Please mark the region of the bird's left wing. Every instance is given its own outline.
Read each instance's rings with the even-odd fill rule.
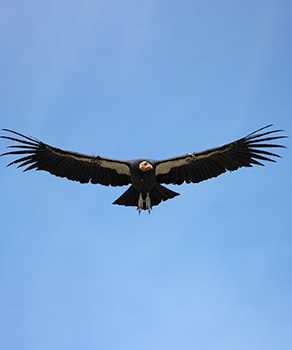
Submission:
[[[18,137],[6,136],[1,137],[18,143],[8,147],[16,150],[1,154],[1,156],[6,155],[22,156],[7,165],[18,164],[18,167],[26,166],[25,171],[33,169],[47,171],[56,176],[64,177],[70,180],[77,181],[81,183],[89,183],[116,186],[128,185],[131,181],[131,176],[128,162],[114,159],[97,156],[92,156],[64,150],[50,146],[34,138],[25,136],[12,130],[4,129],[4,131],[12,133]]]
[[[195,183],[215,177],[223,173],[227,170],[232,171],[236,170],[241,167],[251,167],[252,164],[263,165],[260,161],[269,161],[276,162],[269,157],[281,157],[278,155],[265,150],[265,148],[272,147],[286,147],[281,145],[266,143],[277,139],[285,138],[287,136],[275,136],[275,134],[284,130],[272,130],[261,133],[259,132],[273,125],[268,125],[238,140],[220,147],[209,149],[202,152],[195,153],[191,153],[181,156],[170,158],[164,160],[156,161],[156,179],[158,183],[165,183],[182,184],[183,182],[190,183]]]

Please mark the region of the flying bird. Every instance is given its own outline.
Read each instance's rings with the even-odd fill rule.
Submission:
[[[24,171],[34,169],[47,171],[53,175],[84,183],[118,186],[131,185],[113,204],[137,207],[139,213],[143,210],[150,210],[161,202],[180,195],[160,184],[168,184],[197,183],[215,177],[227,171],[233,171],[243,167],[251,167],[255,164],[263,166],[262,161],[276,162],[272,157],[280,157],[279,155],[266,150],[268,147],[285,148],[285,146],[269,142],[286,137],[278,134],[284,130],[266,130],[273,125],[270,124],[238,140],[219,147],[213,148],[200,152],[188,153],[184,155],[160,160],[148,159],[144,158],[124,161],[100,156],[82,154],[53,147],[38,140],[8,129],[2,129],[11,135],[1,137],[17,143],[7,148],[15,149],[0,155],[13,155],[21,157],[6,165],[18,164],[18,167],[26,167]]]

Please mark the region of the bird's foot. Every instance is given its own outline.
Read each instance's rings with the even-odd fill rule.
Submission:
[[[152,210],[150,195],[149,197],[149,192],[147,192],[145,203],[146,203],[146,208],[148,211],[150,215],[151,208]]]
[[[147,192],[147,193],[145,201],[142,196],[142,192],[139,193],[138,204],[138,208],[137,208],[140,215],[142,208],[143,210],[143,207],[144,201],[146,205],[146,209],[147,209],[150,215],[151,208],[152,210],[150,195],[149,197],[149,192]]]
[[[140,191],[138,201],[138,208],[137,208],[139,212],[140,215],[142,208],[143,210],[143,205],[144,201],[142,197],[142,193]]]

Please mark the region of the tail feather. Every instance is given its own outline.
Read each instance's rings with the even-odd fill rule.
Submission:
[[[165,201],[169,199],[179,195],[179,193],[174,192],[163,186],[159,184],[156,184],[150,192],[151,205],[154,206],[158,205],[161,201]],[[137,190],[131,185],[118,199],[113,202],[113,204],[115,204],[127,206],[132,206],[137,207],[138,205],[138,200],[139,194]],[[146,197],[146,193],[142,193],[143,199],[147,198]],[[145,211],[146,209],[145,202],[143,208]]]
[[[152,190],[150,192],[150,197],[152,206],[158,205],[161,201],[165,201],[179,195],[179,193],[177,193],[159,184],[156,184]]]
[[[132,206],[136,207],[138,204],[138,193],[136,189],[135,189],[132,184],[118,199],[113,202],[113,204],[115,204],[127,206]]]

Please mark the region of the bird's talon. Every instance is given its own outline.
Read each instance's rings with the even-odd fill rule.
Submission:
[[[151,204],[151,200],[149,194],[149,192],[147,192],[146,199],[145,198],[146,206],[147,210],[148,208],[149,215],[151,210],[152,209],[151,206],[152,208]]]

